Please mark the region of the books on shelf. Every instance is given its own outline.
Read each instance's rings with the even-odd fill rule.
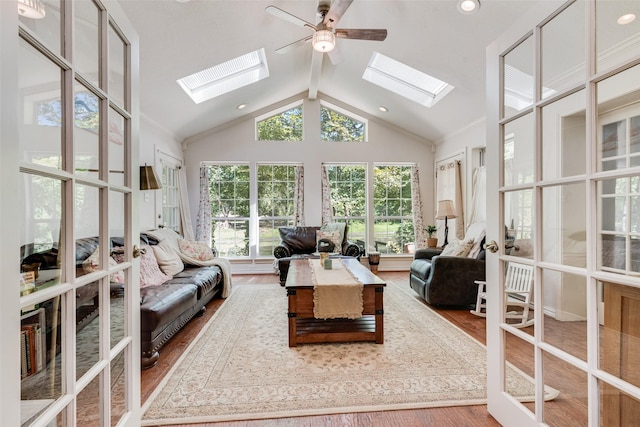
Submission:
[[[25,378],[41,371],[45,367],[46,359],[45,337],[43,332],[45,320],[44,315],[44,308],[39,309],[22,316],[22,320],[20,337],[21,359],[21,378]]]

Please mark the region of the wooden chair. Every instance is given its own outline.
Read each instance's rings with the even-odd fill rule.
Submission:
[[[507,269],[505,284],[505,310],[516,308],[516,310],[507,311],[505,315],[505,321],[514,320],[518,321],[509,325],[520,328],[532,325],[534,320],[529,318],[529,311],[531,307],[531,301],[533,294],[533,266],[510,262]],[[486,318],[486,281],[474,281],[478,286],[478,292],[476,306],[470,313]]]

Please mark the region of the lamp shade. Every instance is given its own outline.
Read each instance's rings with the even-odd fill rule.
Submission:
[[[160,181],[155,172],[152,166],[146,165],[140,167],[140,190],[154,190],[161,189]]]
[[[334,49],[335,45],[335,36],[332,31],[328,30],[319,30],[314,33],[313,38],[313,46],[315,50],[322,52],[328,52]]]
[[[456,218],[457,216],[452,200],[440,200],[438,203],[438,208],[437,212],[436,219]]]

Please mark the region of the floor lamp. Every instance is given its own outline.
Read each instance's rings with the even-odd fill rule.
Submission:
[[[437,212],[436,219],[444,219],[445,221],[444,242],[442,247],[445,247],[448,243],[448,218],[456,218],[457,216],[452,200],[440,200],[438,203],[438,208]]]

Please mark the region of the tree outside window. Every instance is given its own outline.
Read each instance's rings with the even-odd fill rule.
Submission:
[[[303,109],[301,104],[290,109],[257,122],[257,139],[260,141],[303,141]]]
[[[365,122],[352,118],[347,115],[326,107],[322,105],[321,112],[321,137],[322,141],[365,141],[366,127]]]

